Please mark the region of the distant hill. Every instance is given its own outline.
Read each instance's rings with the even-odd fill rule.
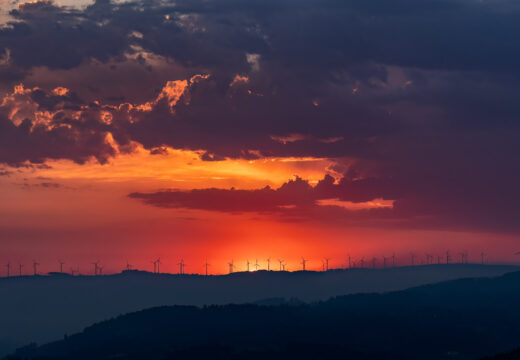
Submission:
[[[498,354],[494,356],[487,356],[482,359],[483,360],[520,360],[520,348],[518,348],[514,350],[509,352],[503,353]]]
[[[383,294],[362,294],[336,297],[326,301],[307,304],[261,306],[253,304],[197,307],[189,306],[158,307],[125,315],[90,326],[80,333],[40,347],[30,347],[19,351],[18,356],[30,359],[175,359],[179,358],[202,359],[294,359],[352,358],[358,359],[478,359],[485,355],[499,353],[520,346],[520,271],[495,278],[477,278],[456,280]]]

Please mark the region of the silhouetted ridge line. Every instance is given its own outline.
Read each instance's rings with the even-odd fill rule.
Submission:
[[[387,358],[414,359],[442,359],[457,354],[456,358],[469,359],[514,348],[520,338],[520,271],[495,278],[471,278],[427,285],[385,294],[362,294],[336,297],[326,301],[309,304],[295,304],[285,303],[263,306],[250,304],[196,307],[192,306],[158,307],[125,315],[90,326],[80,333],[34,349],[19,350],[18,355],[31,359],[39,357],[70,359],[107,359],[116,356],[125,359],[133,359],[138,354],[144,358],[162,358],[184,351],[186,355],[204,353],[206,346],[221,346],[231,350],[230,354],[257,352],[280,358],[290,346],[301,344],[332,353],[336,350],[364,354],[369,358],[375,354],[387,354]]]

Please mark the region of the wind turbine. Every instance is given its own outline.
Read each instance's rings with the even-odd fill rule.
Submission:
[[[99,265],[99,261],[97,261],[90,264],[94,265],[94,275],[97,276],[98,274]]]
[[[321,260],[322,264],[322,271],[325,272],[325,264],[324,260]]]
[[[279,265],[280,266],[279,270],[282,271],[283,264],[283,260],[282,259],[278,259]]]
[[[373,257],[372,260],[372,268],[374,269],[376,268],[376,264],[377,260],[376,257]]]
[[[157,264],[156,260],[153,260],[149,262],[153,263],[154,267],[153,273],[155,273],[153,274],[157,273]]]
[[[348,269],[351,269],[351,256],[352,255],[348,254]]]
[[[229,272],[230,274],[234,272],[234,262],[232,259],[230,263],[228,263],[229,267]]]
[[[449,264],[450,262],[450,254],[449,250],[447,251],[446,252],[446,264]]]
[[[329,262],[330,258],[325,258],[324,261],[325,259],[326,271],[330,270],[329,269]]]
[[[250,272],[250,263],[248,259],[247,258],[247,263],[246,261],[247,267],[247,272]]]
[[[208,266],[209,268],[210,264],[209,265],[206,258],[206,261],[204,265],[205,267],[205,275],[208,276]]]
[[[392,255],[392,267],[395,267],[395,259],[396,257],[394,252]]]
[[[411,266],[414,266],[415,264],[415,257],[416,257],[414,253],[411,253]]]
[[[302,258],[302,263],[301,261],[302,266],[302,270],[305,271],[306,271],[306,264],[308,260],[303,257]]]
[[[160,274],[160,267],[161,261],[159,257],[156,261],[157,263],[157,273]]]
[[[180,269],[179,275],[180,274],[184,274],[184,268],[185,264],[183,259],[181,259],[180,263],[176,264],[179,265]]]
[[[9,261],[6,266],[7,268],[7,277],[10,277],[10,265],[11,267],[10,261]]]
[[[33,262],[33,267],[34,275],[36,276],[38,273],[37,268],[40,264],[38,262],[34,261]]]
[[[267,260],[267,271],[270,271],[270,263],[271,259],[269,257]]]
[[[132,270],[133,265],[129,264],[128,260],[126,260],[126,270],[128,271]]]
[[[66,263],[60,260],[58,260],[59,265],[60,269],[60,273],[63,273],[63,265]]]

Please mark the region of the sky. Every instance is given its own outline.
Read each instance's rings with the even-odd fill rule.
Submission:
[[[186,273],[202,272],[207,260],[211,273],[226,273],[231,260],[237,270],[245,270],[247,260],[276,268],[280,258],[289,270],[301,269],[301,257],[308,259],[307,269],[322,269],[323,258],[330,258],[330,267],[346,267],[348,255],[354,261],[377,259],[378,266],[395,253],[399,265],[410,265],[412,252],[418,263],[425,263],[427,254],[457,261],[460,253],[468,252],[470,261],[480,262],[482,251],[488,263],[518,263],[520,246],[519,198],[520,8],[516,0],[197,0],[63,1],[40,0],[21,2],[2,0],[0,8],[0,262],[30,274],[35,260],[41,272],[58,270],[58,260],[66,262],[65,268],[89,274],[98,260],[106,273],[118,272],[129,263],[138,269],[153,270],[152,260],[162,258],[162,271],[177,272],[180,260],[186,261]]]

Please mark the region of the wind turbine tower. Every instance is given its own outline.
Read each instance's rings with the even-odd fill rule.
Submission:
[[[60,260],[58,260],[59,265],[60,269],[60,273],[63,273],[63,265],[66,263]]]
[[[33,261],[33,270],[35,277],[38,273],[37,267],[41,264],[37,263],[39,262]]]
[[[250,272],[250,263],[248,259],[247,259],[246,263],[247,267],[247,272]]]
[[[156,261],[157,265],[157,273],[160,273],[160,267],[161,261],[159,257]]]
[[[182,258],[179,264],[178,262],[179,268],[180,266],[179,272],[180,270],[179,274],[182,274],[180,275],[184,274],[184,268],[185,264],[183,259]]]
[[[255,270],[258,270],[259,266],[258,261],[259,260],[255,259],[255,266],[254,264]]]
[[[330,258],[325,258],[326,271],[330,270],[329,269],[329,262]]]
[[[278,258],[279,266],[279,270],[282,271],[283,264],[283,260],[279,259]]]
[[[267,271],[270,271],[270,263],[271,259],[269,257],[267,260]]]
[[[234,272],[234,264],[233,259],[229,264],[228,262],[229,268],[229,272],[230,274]]]
[[[98,275],[99,265],[99,261],[95,261],[97,262],[90,263],[94,266],[94,276],[97,276]]]
[[[205,275],[207,278],[208,274],[208,267],[211,265],[207,262],[207,258],[206,261],[204,265],[205,267]]]
[[[9,261],[6,266],[7,268],[7,277],[10,277],[10,267],[11,265]]]
[[[302,263],[301,261],[302,266],[302,270],[305,271],[306,271],[306,264],[308,260],[303,257],[302,258]]]

